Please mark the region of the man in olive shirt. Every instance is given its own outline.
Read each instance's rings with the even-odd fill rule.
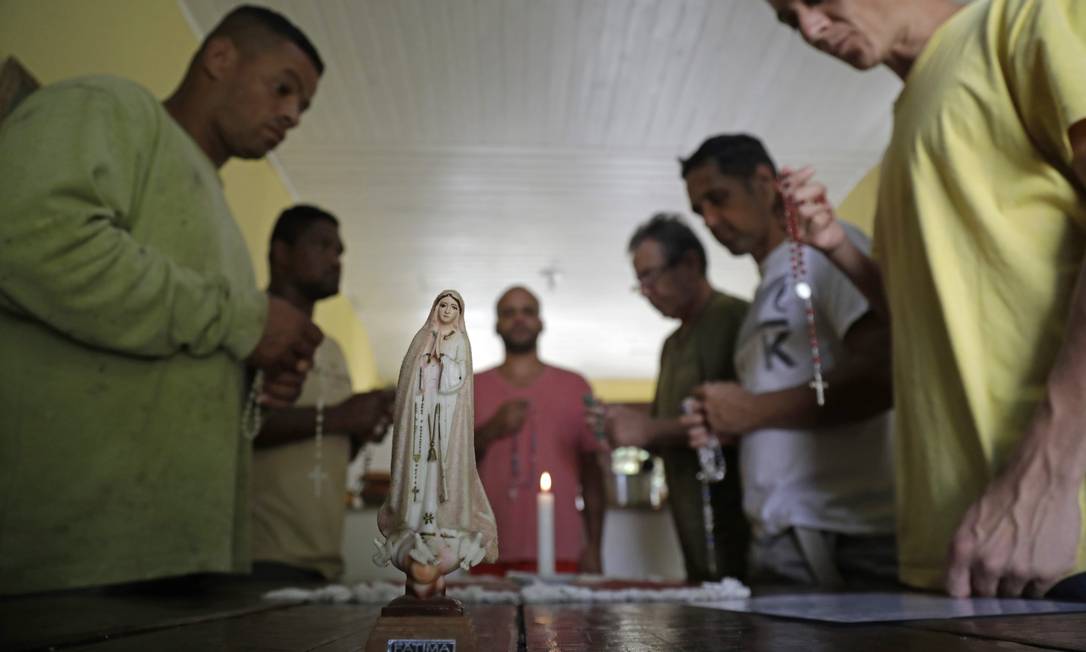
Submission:
[[[692,395],[694,388],[706,381],[736,378],[733,360],[734,343],[747,308],[746,302],[714,290],[706,276],[707,259],[704,248],[691,229],[677,215],[657,214],[635,231],[628,247],[641,292],[661,315],[681,321],[679,327],[664,341],[655,396],[649,413],[622,406],[606,407],[608,430],[614,443],[652,449],[664,459],[671,511],[682,548],[688,581],[714,581],[726,576],[741,578],[745,575],[749,529],[742,510],[737,457],[734,447],[724,448],[729,471],[723,481],[709,486],[714,518],[716,573],[710,571],[700,480],[696,477],[700,468],[696,452],[689,448],[685,430],[679,422],[682,400]]]

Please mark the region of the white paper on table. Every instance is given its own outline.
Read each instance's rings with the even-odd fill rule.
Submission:
[[[767,615],[844,623],[878,622],[1052,613],[1086,612],[1086,603],[1061,602],[1046,600],[983,598],[956,598],[930,594],[904,593],[814,593],[767,596],[708,603],[690,603],[694,606]]]

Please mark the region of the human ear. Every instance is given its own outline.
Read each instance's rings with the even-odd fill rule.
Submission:
[[[201,55],[201,67],[210,78],[218,80],[226,77],[231,69],[235,66],[240,54],[234,42],[229,37],[221,36],[210,39],[205,46]]]
[[[286,261],[289,257],[289,246],[284,242],[280,240],[276,240],[271,243],[269,259],[269,264],[272,269],[280,269],[286,265]]]

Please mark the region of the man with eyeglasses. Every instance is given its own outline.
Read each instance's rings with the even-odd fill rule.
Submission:
[[[605,408],[608,431],[615,445],[648,448],[663,457],[669,492],[669,504],[681,546],[688,581],[711,581],[726,577],[745,577],[748,529],[742,510],[737,458],[734,446],[724,448],[729,470],[723,481],[710,485],[714,527],[714,563],[710,562],[703,512],[701,482],[696,478],[700,467],[696,452],[687,446],[686,432],[679,420],[682,402],[701,383],[712,380],[734,380],[733,346],[747,308],[746,302],[713,289],[706,277],[707,260],[704,248],[692,230],[676,215],[658,214],[637,229],[627,246],[639,284],[635,286],[663,316],[681,321],[679,327],[664,341],[654,401],[648,413],[615,404]]]

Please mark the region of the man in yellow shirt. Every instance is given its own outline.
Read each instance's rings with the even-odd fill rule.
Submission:
[[[789,174],[784,187],[798,203],[806,241],[826,252],[854,281],[883,315],[892,315],[897,449],[901,578],[911,585],[945,589],[955,596],[1042,596],[1062,579],[1086,569],[1082,520],[1083,480],[1086,475],[1086,274],[1083,267],[1086,232],[1086,3],[1077,0],[978,0],[964,7],[950,0],[825,0],[768,0],[782,22],[792,26],[813,46],[863,71],[884,64],[906,82],[894,108],[894,132],[882,165],[875,242],[877,265],[848,243],[811,171]],[[1056,588],[1081,592],[1083,575]]]

